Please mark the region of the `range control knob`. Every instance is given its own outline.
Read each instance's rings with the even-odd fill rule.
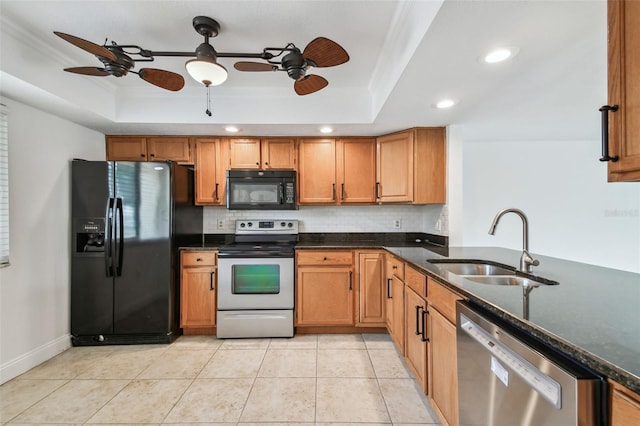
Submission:
[[[240,222],[240,227],[243,228],[246,226],[244,222],[242,222],[241,224]]]
[[[287,226],[290,228],[294,227],[293,226],[293,223],[291,222],[289,222]]]
[[[285,225],[285,222],[281,222],[280,225],[281,227],[285,227],[286,223]]]
[[[250,221],[248,224],[248,227],[252,227],[253,225],[252,221],[251,223]]]

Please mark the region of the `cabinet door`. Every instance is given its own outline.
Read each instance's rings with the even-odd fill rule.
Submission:
[[[354,325],[354,300],[353,293],[352,272],[350,267],[319,267],[305,266],[297,268],[296,299],[296,325]]]
[[[338,197],[341,203],[367,203],[372,204],[375,202],[376,162],[376,143],[375,139],[342,139],[338,141],[337,160],[339,192]]]
[[[411,202],[413,198],[413,132],[405,132],[384,136],[377,139],[377,191],[378,201],[383,202]]]
[[[640,2],[632,0],[608,0],[608,98],[609,105],[618,105],[619,109],[615,112],[609,112],[609,156],[619,156],[618,162],[608,162],[608,181],[635,181],[640,180],[640,86],[637,79],[640,74]]]
[[[233,169],[261,169],[261,150],[260,139],[250,138],[246,139],[229,139],[230,149],[230,167]]]
[[[386,314],[387,328],[400,353],[404,354],[404,284],[397,276],[393,276],[387,279],[386,288]]]
[[[428,309],[428,321],[429,349],[428,353],[429,363],[429,395],[435,408],[450,425],[458,425],[458,407],[457,362],[456,327],[434,308],[429,304]]]
[[[360,253],[359,257],[359,315],[358,322],[361,324],[377,326],[384,326],[385,320],[385,288],[383,284],[384,274],[384,255],[381,253]]]
[[[184,328],[193,327],[208,327],[215,326],[216,314],[216,284],[215,267],[184,267],[181,273],[181,299],[180,326]]]
[[[221,140],[213,138],[194,138],[196,158],[195,163],[195,176],[196,204],[201,205],[222,205],[226,204],[225,197],[225,191],[226,181],[223,174],[225,170],[220,170],[221,159],[222,157]]]
[[[262,156],[261,154],[262,166],[265,169],[296,169],[296,158],[295,143],[294,139],[286,138],[270,138],[261,140],[261,146]]]
[[[189,138],[187,137],[147,137],[147,157],[149,161],[164,161],[168,160],[183,163],[192,163]]]
[[[627,388],[609,379],[609,393],[610,415],[610,424],[617,426],[628,426],[637,425],[640,418],[640,396]]]
[[[336,170],[336,141],[333,139],[304,139],[299,142],[299,178],[298,183],[299,195],[298,200],[299,204],[337,204]]]
[[[128,137],[110,136],[106,138],[106,158],[110,161],[145,161],[147,158],[147,146],[145,137]]]
[[[409,287],[405,285],[405,327],[406,339],[405,356],[408,364],[422,388],[426,393],[427,389],[426,373],[427,371],[427,345],[426,314],[427,304],[425,300]]]

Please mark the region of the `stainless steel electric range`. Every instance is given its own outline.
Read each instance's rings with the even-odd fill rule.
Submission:
[[[293,310],[294,306],[294,248],[298,238],[298,220],[273,220],[236,220],[234,242],[221,248],[218,254],[218,291],[217,336],[221,338],[290,337],[294,334]]]

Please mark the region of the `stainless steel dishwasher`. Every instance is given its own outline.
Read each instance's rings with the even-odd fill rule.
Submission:
[[[578,425],[600,425],[606,422],[605,381],[586,368],[560,355],[536,340],[512,328],[467,302],[457,302],[457,349],[459,404],[459,420],[461,425],[503,426],[526,425],[555,425],[559,426]]]

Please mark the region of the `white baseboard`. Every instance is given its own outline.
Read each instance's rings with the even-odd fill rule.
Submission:
[[[70,346],[70,334],[65,334],[30,351],[1,365],[0,366],[0,385],[24,373],[34,367],[68,349]]]

